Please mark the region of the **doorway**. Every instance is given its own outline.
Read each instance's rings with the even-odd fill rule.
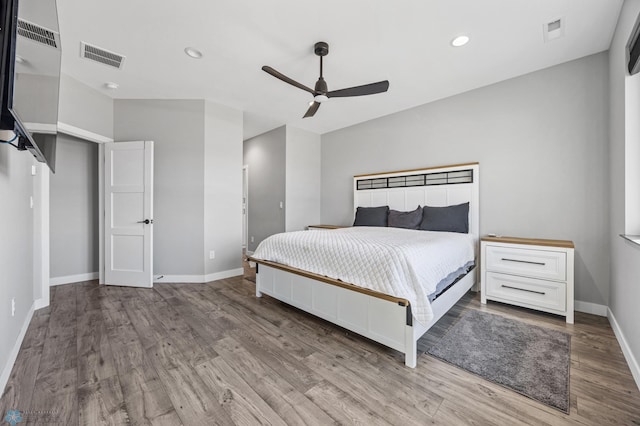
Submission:
[[[249,169],[248,165],[244,165],[242,169],[242,225],[243,223],[242,244],[243,252],[247,253],[248,245],[248,178],[248,169]]]
[[[147,141],[105,143],[103,147],[104,163],[103,174],[103,199],[104,219],[102,223],[102,229],[104,245],[104,268],[101,272],[101,284],[151,288],[153,284],[152,268],[153,260],[153,142]]]

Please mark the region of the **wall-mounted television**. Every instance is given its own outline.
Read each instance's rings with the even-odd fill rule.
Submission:
[[[1,0],[0,20],[0,44],[2,51],[0,60],[2,84],[0,91],[1,103],[0,128],[14,132],[15,143],[11,143],[20,150],[29,150],[38,161],[46,163],[53,172],[55,168],[55,147],[57,130],[61,53],[56,0]]]

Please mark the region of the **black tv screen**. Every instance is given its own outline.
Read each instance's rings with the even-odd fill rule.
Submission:
[[[19,149],[23,147],[31,151],[38,161],[46,162],[53,172],[55,168],[55,143],[57,130],[61,53],[56,0],[5,0],[4,5],[8,16],[6,21],[8,25],[2,35],[8,39],[3,41],[3,58],[6,72],[3,77],[3,108],[2,115],[3,127],[14,130],[20,137]]]

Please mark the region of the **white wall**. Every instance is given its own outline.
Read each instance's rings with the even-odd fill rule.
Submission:
[[[98,145],[92,142],[88,142],[60,133],[57,137],[56,173],[50,176],[50,275],[54,282],[64,283],[77,281],[79,276],[95,276],[98,271]]]
[[[20,152],[8,145],[0,144],[0,343],[0,393],[4,390],[7,381],[21,341],[21,334],[26,330],[35,299],[34,294],[34,218],[33,211],[30,207],[30,197],[34,192],[34,179],[31,175],[31,166],[36,164],[29,152]],[[14,317],[11,315],[11,298],[15,298],[16,310]]]
[[[305,230],[307,225],[320,224],[320,193],[321,171],[321,137],[317,134],[288,126],[286,126],[286,168],[285,191],[286,206],[285,213],[285,231]]]
[[[222,273],[242,267],[242,167],[243,145],[242,136],[243,116],[241,111],[206,101],[205,105],[204,166],[204,253],[205,275]],[[213,249],[216,257],[210,260],[209,253]],[[243,273],[239,269],[238,274]]]
[[[640,148],[640,135],[638,131],[638,123],[640,119],[640,75],[628,76],[626,69],[626,56],[625,47],[636,19],[640,13],[640,0],[627,0],[624,4],[609,54],[610,112],[609,156],[609,190],[610,228],[608,233],[611,249],[611,283],[609,309],[614,323],[619,326],[618,336],[637,383],[640,385],[640,371],[638,364],[640,357],[640,310],[638,306],[640,299],[640,247],[622,239],[619,235],[629,231],[625,222],[637,220],[640,210],[635,211],[636,217],[625,217],[625,192],[640,192],[640,159],[635,158],[633,162],[628,161]],[[635,177],[636,180],[626,179]],[[628,169],[635,166],[635,170]]]
[[[322,222],[346,225],[353,222],[352,175],[480,161],[480,229],[483,234],[492,232],[504,235],[573,240],[576,246],[576,299],[607,306],[609,293],[608,184],[607,140],[608,136],[608,53],[600,53],[371,121],[322,136]]]

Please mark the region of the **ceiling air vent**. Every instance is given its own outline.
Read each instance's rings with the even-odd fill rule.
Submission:
[[[22,36],[28,39],[57,49],[60,44],[59,41],[59,34],[51,30],[21,19],[19,19],[18,22],[17,33]]]
[[[564,18],[561,17],[548,22],[543,25],[543,33],[544,41],[547,42],[557,39],[563,36],[565,32],[564,29],[565,25]]]
[[[86,43],[81,41],[81,57],[112,67],[119,69],[122,69],[124,63],[125,57],[119,54],[112,52],[106,50]]]

